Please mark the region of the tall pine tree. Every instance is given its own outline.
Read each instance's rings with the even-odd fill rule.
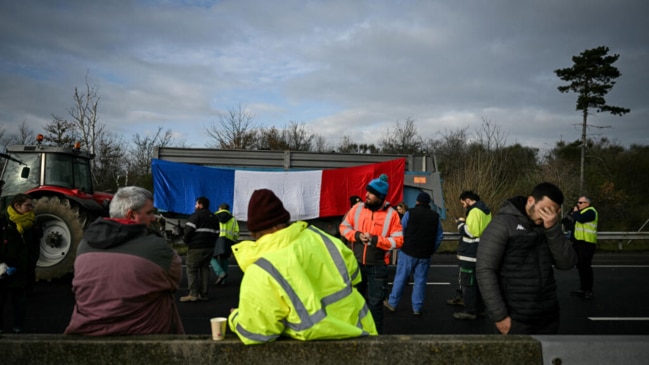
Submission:
[[[558,69],[553,72],[562,80],[570,84],[557,87],[561,93],[572,92],[579,93],[575,110],[582,111],[583,119],[582,124],[580,182],[580,190],[583,190],[584,180],[585,149],[587,144],[587,121],[589,110],[594,109],[598,112],[606,112],[620,116],[630,112],[630,109],[608,105],[604,97],[615,84],[615,80],[622,74],[613,65],[619,58],[619,54],[608,55],[609,49],[606,45],[587,50],[572,58],[573,66],[569,68]]]

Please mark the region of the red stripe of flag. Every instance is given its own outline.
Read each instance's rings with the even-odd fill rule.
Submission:
[[[366,188],[370,181],[378,177],[383,173],[387,175],[389,187],[388,194],[386,200],[394,206],[403,200],[403,188],[405,169],[405,158],[378,163],[353,167],[336,169],[324,170],[322,176],[322,182],[320,196],[320,217],[340,216],[345,214],[350,208],[349,196],[358,195],[364,200]]]

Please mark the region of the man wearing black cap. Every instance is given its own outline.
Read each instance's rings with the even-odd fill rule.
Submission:
[[[384,306],[391,311],[395,311],[405,287],[411,274],[415,280],[411,298],[413,314],[420,316],[425,297],[426,283],[432,254],[438,249],[443,237],[443,232],[439,214],[432,210],[430,205],[431,199],[429,194],[423,192],[418,195],[415,207],[405,212],[401,222],[404,233],[404,243],[399,253],[393,287],[390,296],[384,302]]]
[[[476,258],[481,235],[491,221],[492,216],[491,211],[478,195],[472,191],[463,191],[460,195],[459,199],[462,206],[466,211],[466,218],[458,218],[456,222],[460,238],[457,251],[457,256],[459,263],[459,282],[461,287],[462,301],[464,304],[464,310],[453,314],[454,319],[467,320],[474,320],[480,315],[484,315],[484,305],[475,276]]]
[[[360,265],[362,280],[357,289],[365,296],[377,327],[378,333],[382,333],[383,311],[383,302],[388,294],[388,267],[391,251],[400,248],[403,244],[403,233],[398,214],[385,199],[389,188],[387,175],[383,174],[370,182],[366,188],[365,202],[354,205],[347,213],[339,228],[342,235],[349,242]]]
[[[354,287],[361,279],[353,252],[338,239],[303,221],[298,221],[289,225],[290,215],[279,198],[269,189],[254,190],[249,202],[247,227],[255,241],[244,241],[232,247],[233,253],[244,274],[240,289],[239,306],[230,313],[229,320],[230,329],[246,344],[256,344],[274,341],[281,335],[300,340],[340,339],[377,334],[375,324],[363,297]]]
[[[361,197],[357,195],[352,195],[354,196],[350,196],[350,208],[354,206],[356,204],[362,201]]]

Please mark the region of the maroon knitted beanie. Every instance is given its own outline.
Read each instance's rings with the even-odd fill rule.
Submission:
[[[287,223],[290,219],[290,213],[285,209],[281,200],[270,189],[260,189],[253,192],[248,205],[248,217],[247,226],[249,231],[254,232],[258,232],[272,227],[281,223]]]

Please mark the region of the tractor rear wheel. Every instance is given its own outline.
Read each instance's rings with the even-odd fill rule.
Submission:
[[[69,200],[55,197],[42,197],[36,202],[34,210],[37,220],[43,227],[43,236],[40,243],[40,255],[36,269],[36,280],[49,280],[61,277],[68,273],[72,272],[78,244],[83,234],[83,224],[80,219],[78,209],[70,205]]]

